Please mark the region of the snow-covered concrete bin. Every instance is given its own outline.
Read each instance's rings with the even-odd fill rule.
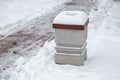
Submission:
[[[86,44],[87,34],[87,26],[89,22],[89,20],[87,14],[81,11],[63,11],[65,12],[61,12],[58,16],[57,15],[53,22],[53,28],[55,28],[55,41],[57,45],[56,46],[56,51],[57,51],[55,55],[55,62],[57,63],[66,64],[83,65],[86,58],[87,53],[86,48],[87,42]]]

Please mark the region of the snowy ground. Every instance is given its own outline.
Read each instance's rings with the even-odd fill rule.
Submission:
[[[47,11],[48,11],[57,5],[58,5],[62,2],[66,0],[0,0],[0,6],[1,4],[0,11],[0,26],[3,27],[8,24],[12,24],[18,21],[19,20],[27,20],[32,18],[36,16],[42,15],[43,14]]]
[[[38,16],[28,21],[23,22],[25,21],[24,20],[18,24],[19,23],[16,23],[10,26],[9,24],[9,28],[5,28],[5,31],[3,28],[3,33],[8,29],[7,33],[8,35],[0,40],[0,73],[4,72],[7,69],[12,66],[16,59],[22,56],[23,57],[29,58],[36,54],[36,52],[38,52],[41,46],[42,47],[46,41],[49,41],[53,39],[54,37],[54,29],[52,27],[52,23],[55,16],[62,11],[67,10],[83,10],[88,13],[90,13],[91,9],[93,9],[95,5],[96,2],[91,0],[87,3],[83,2],[81,3],[85,5],[75,4],[71,3],[73,2],[64,3],[64,2],[59,5],[55,6],[52,10],[49,11],[49,13],[45,13],[44,15],[40,16]],[[78,1],[79,3],[79,0]]]
[[[119,51],[120,43],[120,34],[119,25],[120,25],[119,21],[120,17],[119,10],[120,12],[119,6],[120,8],[120,2],[113,3],[113,1],[109,0],[98,0],[101,2],[97,8],[93,9],[93,10],[90,14],[90,23],[88,27],[89,28],[88,35],[88,43],[87,47],[88,51],[88,59],[85,65],[85,66],[64,65],[58,65],[54,63],[55,45],[54,40],[50,42],[48,42],[38,51],[40,52],[34,51],[38,54],[36,55],[35,55],[31,58],[22,57],[22,56],[18,59],[16,61],[11,67],[4,71],[1,75],[1,80],[59,80],[63,79],[68,80],[111,80],[119,80],[120,78],[120,71],[119,66],[120,68],[120,63],[118,62],[120,59],[120,53],[119,55],[120,49]],[[109,9],[111,5],[112,5],[111,9]]]
[[[63,6],[61,5],[65,2],[69,2],[71,0],[0,0],[0,6],[1,4],[0,11],[0,35],[6,36],[15,32],[19,29],[23,29],[25,27],[24,25],[31,20],[39,16],[39,17],[42,16],[46,15],[53,12],[55,7]]]

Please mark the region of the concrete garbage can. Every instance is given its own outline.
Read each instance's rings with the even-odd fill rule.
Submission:
[[[87,14],[81,11],[63,11],[65,12],[61,12],[58,16],[57,15],[53,22],[53,28],[55,28],[55,37],[56,47],[55,62],[59,64],[67,64],[80,65],[84,65],[84,63],[87,58],[87,50],[86,48],[87,42],[86,43],[87,38],[87,26],[89,22],[89,18],[88,18]]]

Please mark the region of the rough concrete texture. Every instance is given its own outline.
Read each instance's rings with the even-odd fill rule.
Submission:
[[[81,47],[69,47],[61,46],[57,46],[55,47],[57,52],[60,53],[64,53],[73,54],[77,53],[82,54],[82,53],[86,47],[87,43],[83,43],[85,44]]]
[[[59,47],[59,44],[62,44],[67,46],[74,47],[81,47],[82,44],[83,46],[87,39],[87,27],[85,27],[85,30],[78,30],[64,29],[55,29],[55,41]],[[73,46],[71,46],[71,45],[72,45]]]
[[[67,64],[80,65],[84,65],[84,61],[87,60],[87,54],[86,47],[85,49],[87,42],[86,44],[87,36],[87,25],[89,24],[86,24],[88,21],[87,22],[88,18],[85,13],[85,15],[83,15],[79,14],[79,18],[74,15],[71,17],[72,16],[68,16],[65,14],[67,13],[63,14],[64,12],[62,13],[60,13],[55,19],[53,23],[54,24],[65,24],[63,25],[59,25],[59,28],[58,25],[53,25],[53,26],[55,29],[55,41],[57,46],[56,47],[57,54],[56,52],[55,57],[55,62],[61,64]],[[74,29],[75,26],[74,25],[77,25],[78,25],[79,22],[79,25],[82,25],[83,28],[84,26],[84,29]],[[78,27],[82,27],[80,26],[76,26]],[[70,24],[75,24],[73,25]],[[68,25],[70,26],[65,26]],[[63,21],[62,19],[63,17]],[[75,12],[76,14],[76,11]],[[80,17],[81,16],[83,17]],[[69,21],[66,21],[67,20]],[[72,22],[73,20],[73,23]],[[66,27],[68,28],[65,28]]]
[[[55,63],[60,64],[68,64],[81,66],[85,64],[84,63],[86,58],[86,49],[85,49],[82,54],[77,53],[79,54],[74,54],[60,53],[56,53],[55,56]]]

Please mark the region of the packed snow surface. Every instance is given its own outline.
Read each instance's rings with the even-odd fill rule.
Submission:
[[[18,21],[23,20],[28,20],[36,16],[38,16],[42,15],[47,12],[51,10],[52,10],[52,8],[56,6],[57,5],[58,5],[62,2],[66,0],[0,0],[0,6],[1,4],[0,11],[0,27],[4,27],[5,25],[12,24]]]
[[[86,22],[88,18],[88,15],[85,13],[81,11],[65,11],[61,12],[54,20],[53,23],[56,24],[67,24],[72,25],[70,24],[75,25],[84,25]]]
[[[5,37],[1,38],[3,39],[9,35],[18,31],[21,30],[27,26],[27,27],[31,27],[26,25],[31,24],[35,22],[33,21],[37,19],[35,18],[39,18],[39,19],[44,16],[54,12],[55,10],[60,8],[63,7],[65,6],[63,6],[65,2],[69,2],[71,0],[0,0],[0,6],[1,4],[0,11],[0,40],[2,35],[3,36]]]

